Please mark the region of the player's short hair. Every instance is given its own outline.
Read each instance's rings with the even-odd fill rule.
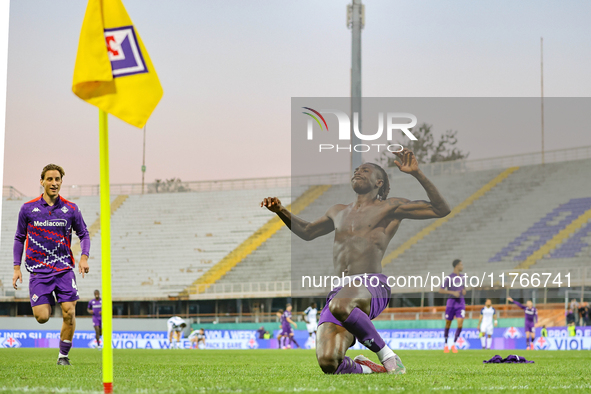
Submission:
[[[388,194],[389,194],[390,188],[389,178],[386,172],[382,167],[377,164],[373,163],[367,163],[377,168],[381,178],[379,178],[383,180],[383,184],[380,188],[378,192],[378,196],[380,200],[384,200],[386,199]]]
[[[290,303],[287,303],[286,306],[286,308],[292,306]]]
[[[454,268],[462,261],[459,259],[455,259],[452,264],[453,268]]]
[[[311,305],[311,306],[316,307],[317,306],[316,302],[312,302]]]
[[[43,169],[41,175],[41,180],[44,180],[45,175],[47,171],[55,170],[59,172],[62,178],[64,177],[65,173],[65,172],[61,166],[54,164],[47,164]]]

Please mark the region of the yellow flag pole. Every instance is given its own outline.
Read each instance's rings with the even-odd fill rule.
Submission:
[[[112,304],[111,281],[111,251],[110,218],[110,191],[109,168],[108,120],[108,115],[104,110],[99,110],[99,132],[100,174],[100,208],[101,250],[102,288],[102,312],[103,334],[103,375],[104,393],[109,394],[113,392],[113,361],[112,338]]]

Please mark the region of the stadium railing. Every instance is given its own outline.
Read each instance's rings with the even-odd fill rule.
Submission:
[[[274,322],[279,323],[280,319],[275,312],[257,312],[253,313],[228,313],[192,314],[188,313],[178,314],[131,315],[114,315],[113,318],[120,319],[153,318],[166,319],[177,315],[187,319],[192,319],[193,323],[200,324],[212,323],[216,324],[225,323],[261,323]],[[443,320],[445,316],[445,306],[438,306],[436,307],[409,307],[387,308],[374,320],[385,321],[434,320]],[[509,303],[505,304],[494,304],[493,306],[499,313],[499,319],[521,318],[524,316],[523,310],[512,304]],[[564,305],[560,303],[537,304],[536,307],[540,310],[546,310],[552,312],[558,312],[564,315]],[[478,319],[480,315],[480,311],[483,305],[466,305],[466,319]],[[292,319],[299,322],[304,321],[300,311],[293,311]]]
[[[25,198],[26,196],[15,188],[11,186],[3,186],[3,192],[2,196],[4,199],[13,200],[17,200]]]
[[[191,192],[236,190],[313,185],[333,185],[349,183],[350,179],[350,173],[333,173],[317,175],[238,179],[203,181],[177,182],[173,190],[164,188],[164,192]],[[422,172],[429,176],[508,168],[510,167],[542,164],[542,152],[519,154],[480,159],[466,159],[451,161],[431,163],[421,165]],[[544,152],[544,163],[551,163],[587,159],[591,159],[591,145],[566,149],[550,150]],[[110,186],[112,195],[127,194],[157,193],[159,189],[154,183],[143,185],[139,183],[132,183],[128,184],[114,184]],[[63,185],[61,192],[65,198],[99,195],[99,185]],[[395,167],[387,168],[390,177],[397,177],[404,176]]]

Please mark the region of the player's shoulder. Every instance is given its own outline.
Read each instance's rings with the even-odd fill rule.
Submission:
[[[33,204],[38,202],[42,199],[42,195],[39,196],[31,200],[24,203],[23,202],[23,206]]]
[[[481,310],[481,314],[484,314],[485,310],[485,308],[484,306]]]
[[[21,209],[21,211],[23,211],[29,207],[35,206],[35,205],[39,204],[40,200],[42,199],[42,195],[33,199],[22,204]]]
[[[79,211],[78,205],[60,196],[60,201],[66,206],[76,212],[77,211]]]
[[[328,209],[327,213],[328,215],[335,214],[347,208],[350,205],[344,204],[335,204]]]

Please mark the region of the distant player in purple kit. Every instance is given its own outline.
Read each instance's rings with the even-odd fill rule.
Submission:
[[[388,198],[390,184],[387,172],[377,164],[365,163],[356,168],[351,179],[351,186],[356,195],[356,200],[348,204],[335,204],[318,220],[309,222],[294,215],[282,205],[277,197],[264,198],[261,205],[278,215],[291,231],[305,241],[309,241],[334,231],[333,254],[333,265],[335,276],[345,276],[345,282],[330,292],[319,319],[316,346],[316,355],[320,367],[325,374],[355,374],[381,372],[404,374],[406,370],[399,356],[394,353],[379,334],[372,322],[388,305],[392,293],[386,276],[382,274],[382,259],[390,242],[404,219],[427,219],[444,217],[449,214],[450,208],[435,186],[422,172],[412,151],[405,149],[395,154],[399,160],[395,162],[400,171],[414,177],[426,191],[429,201],[421,200],[411,201],[400,197]],[[357,340],[376,354],[382,366],[362,356],[358,356],[352,361],[345,353]],[[351,286],[352,281],[362,279],[362,286]]]
[[[72,228],[80,239],[82,254],[79,263],[79,273],[83,275],[89,272],[88,260],[90,245],[90,238],[79,208],[73,203],[59,196],[64,172],[60,166],[49,164],[43,168],[40,182],[44,192],[41,196],[24,204],[19,213],[14,245],[14,263],[13,286],[17,290],[17,281],[22,282],[21,264],[23,251],[25,251],[25,269],[30,272],[29,284],[30,300],[34,316],[39,323],[43,324],[48,321],[52,313],[52,308],[55,304],[54,293],[62,310],[63,321],[60,338],[58,365],[70,365],[68,356],[71,347],[76,325],[75,316],[75,306],[79,296],[74,272],[75,262],[71,248]]]
[[[100,297],[100,293],[99,290],[95,290],[94,293],[95,298],[90,301],[87,307],[88,314],[92,314],[93,318],[93,324],[95,331],[97,346],[97,348],[101,346],[100,340],[102,333],[102,301]]]
[[[449,332],[453,318],[456,318],[457,322],[457,327],[454,338],[454,342],[451,348],[453,353],[457,353],[456,343],[459,337],[463,327],[463,321],[465,317],[465,303],[464,296],[466,293],[464,278],[460,274],[463,270],[463,264],[459,259],[455,259],[452,264],[454,271],[448,276],[444,278],[444,282],[438,293],[449,295],[447,296],[445,316],[446,321],[444,333],[444,338],[445,342],[444,347],[444,353],[449,353],[448,340]]]
[[[279,347],[284,349],[291,348],[291,343],[293,343],[299,348],[299,344],[295,341],[294,337],[294,333],[291,327],[297,328],[296,323],[291,319],[292,313],[291,315],[292,305],[287,303],[286,309],[281,315],[281,330],[278,335]],[[282,344],[283,339],[283,346]]]
[[[526,344],[526,350],[534,350],[535,332],[535,326],[538,320],[537,308],[533,307],[533,304],[531,300],[527,301],[525,306],[509,297],[506,299],[511,302],[512,302],[520,308],[524,310],[525,314],[525,322]]]

